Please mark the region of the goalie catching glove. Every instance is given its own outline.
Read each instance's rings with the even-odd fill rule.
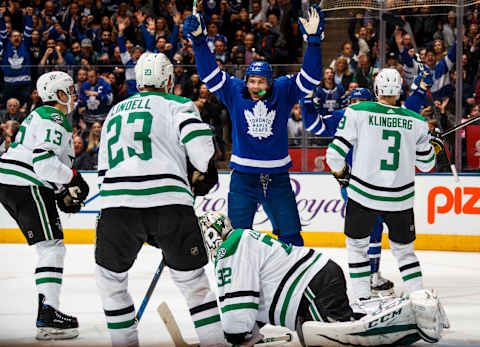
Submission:
[[[190,183],[192,191],[195,196],[204,196],[217,184],[218,180],[218,173],[213,158],[208,162],[208,168],[206,173],[202,173],[195,168],[187,158],[187,167],[188,179]]]
[[[342,171],[341,172],[337,172],[331,171],[331,172],[337,180],[341,187],[343,188],[347,188],[349,184],[349,181],[351,173],[351,169],[349,165],[347,164],[346,163]]]
[[[69,213],[75,213],[79,212],[83,204],[89,193],[89,186],[80,174],[76,170],[72,170],[73,176],[71,182],[67,184],[65,184],[60,192],[56,194],[57,205],[62,212]]]

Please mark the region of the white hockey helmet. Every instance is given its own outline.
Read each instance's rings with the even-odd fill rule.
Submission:
[[[230,222],[229,218],[221,213],[217,212],[208,212],[199,217],[199,223],[207,252],[209,253],[210,258],[214,261],[218,249],[220,245],[228,236],[233,229]]]
[[[43,103],[50,102],[57,102],[61,104],[66,105],[69,113],[72,111],[70,105],[72,96],[71,90],[74,85],[74,81],[67,73],[60,71],[53,71],[44,74],[40,76],[38,80],[36,85],[38,94],[41,99]],[[62,91],[68,96],[68,100],[66,103],[61,101],[58,96],[58,91]]]
[[[402,78],[400,74],[396,69],[388,68],[383,68],[378,74],[375,79],[374,84],[374,91],[377,96],[400,96],[401,91],[402,87]]]
[[[143,53],[140,57],[135,67],[135,71],[137,84],[137,88],[140,89],[146,87],[163,88],[167,88],[169,80],[171,78],[173,86],[173,65],[164,53]]]

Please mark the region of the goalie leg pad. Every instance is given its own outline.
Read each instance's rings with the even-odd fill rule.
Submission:
[[[423,340],[430,343],[435,343],[439,341],[441,337],[441,333],[443,329],[443,322],[448,320],[445,314],[442,306],[435,292],[431,290],[423,290],[416,291],[410,294],[412,309],[415,315],[419,333]]]
[[[59,309],[59,299],[63,274],[64,259],[65,257],[66,249],[62,240],[49,240],[36,243],[35,245],[38,256],[37,266],[35,272],[36,285],[38,293],[45,294],[45,303],[56,309]]]
[[[327,323],[310,321],[304,323],[302,327],[304,340],[306,346],[337,346],[343,344],[358,346],[371,346],[400,344],[410,344],[420,339],[415,322],[415,314],[412,309],[410,301],[408,297],[396,299],[385,305],[377,311],[371,314],[364,316],[362,319],[350,322],[343,322]]]
[[[187,302],[190,312],[201,346],[225,346],[225,341],[220,316],[215,293],[211,289],[207,277],[203,268],[190,271],[178,271],[170,268],[170,273],[173,280],[184,296]]]
[[[139,345],[137,327],[137,323],[135,319],[135,310],[132,298],[128,292],[128,272],[117,273],[109,270],[97,264],[95,274],[97,286],[100,292],[107,323],[107,327],[110,334],[113,346],[130,346],[134,347]]]

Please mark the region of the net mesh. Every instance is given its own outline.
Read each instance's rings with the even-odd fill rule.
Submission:
[[[457,0],[382,0],[322,0],[321,5],[323,11],[360,8],[374,10],[379,10],[383,8],[387,10],[394,10],[417,7],[449,6],[457,6]],[[479,4],[480,0],[464,0],[464,8],[475,4]]]

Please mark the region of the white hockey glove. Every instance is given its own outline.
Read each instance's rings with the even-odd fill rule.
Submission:
[[[306,18],[299,17],[299,24],[300,30],[303,36],[304,40],[310,44],[320,44],[324,37],[324,27],[325,21],[324,19],[325,15],[321,9],[318,5],[314,5],[309,8]]]

